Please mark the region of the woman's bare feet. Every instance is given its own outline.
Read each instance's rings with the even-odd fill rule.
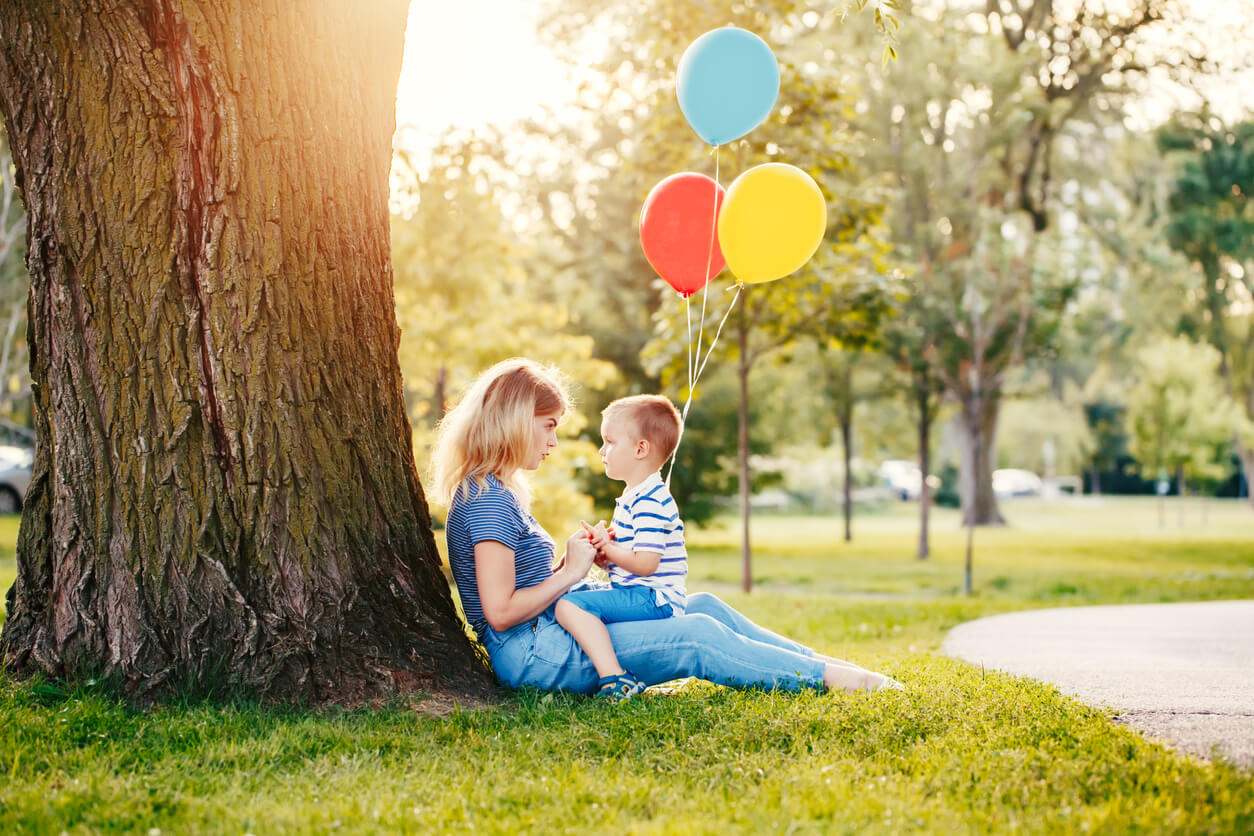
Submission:
[[[848,692],[890,690],[904,690],[905,685],[885,675],[863,669],[846,662],[835,664],[828,662],[824,671],[824,684],[829,691],[838,690]]]

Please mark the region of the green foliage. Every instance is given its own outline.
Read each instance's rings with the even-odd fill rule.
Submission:
[[[1176,179],[1170,196],[1167,229],[1171,244],[1209,272],[1219,267],[1222,260],[1231,259],[1239,262],[1254,257],[1254,205],[1249,201],[1254,188],[1254,121],[1228,126],[1212,114],[1182,114],[1158,131],[1159,148],[1177,158]],[[1213,290],[1222,294],[1224,287],[1219,285]]]
[[[959,474],[956,466],[950,462],[946,462],[942,467],[940,473],[940,485],[935,494],[935,502],[938,506],[948,508],[958,508],[961,504],[961,497],[959,491]]]
[[[527,248],[519,234],[506,221],[499,202],[494,163],[497,152],[488,138],[449,136],[433,149],[423,169],[403,155],[397,160],[396,175],[406,187],[398,191],[399,213],[393,216],[392,234],[397,316],[401,331],[399,354],[415,435],[416,458],[421,469],[428,460],[435,426],[444,409],[483,368],[514,355],[558,365],[571,381],[579,398],[605,386],[617,376],[610,364],[592,358],[593,339],[569,332],[569,303],[524,271]],[[565,419],[560,430],[568,438],[537,477],[533,513],[553,533],[572,531],[580,518],[591,514],[591,500],[579,492],[576,477],[592,463],[599,467],[595,444],[578,438],[588,430],[582,412]]]
[[[518,233],[506,223],[488,163],[492,153],[480,139],[450,137],[432,152],[424,173],[404,156],[397,160],[398,177],[407,185],[399,200],[408,210],[393,217],[392,237],[397,315],[401,330],[400,357],[414,419],[431,426],[440,416],[437,385],[448,401],[482,369],[509,356],[527,356],[542,362],[559,363],[572,378],[591,388],[602,388],[615,374],[607,364],[591,360],[592,339],[568,333],[568,302],[524,272],[527,249]]]
[[[1128,417],[1130,428],[1130,451],[1150,473],[1162,469],[1172,472],[1182,467],[1193,477],[1212,478],[1224,474],[1218,460],[1221,446],[1238,435],[1254,443],[1254,428],[1240,407],[1225,393],[1217,372],[1220,359],[1218,352],[1210,346],[1193,344],[1183,337],[1163,340],[1138,352],[1138,379],[1128,396]]]
[[[1254,204],[1249,197],[1254,188],[1254,120],[1229,126],[1208,113],[1182,114],[1158,131],[1159,146],[1177,164],[1166,222],[1169,242],[1196,266],[1201,285],[1200,303],[1184,307],[1182,326],[1197,337],[1206,339],[1221,353],[1220,370],[1228,389],[1243,407],[1247,419],[1254,420],[1254,329],[1250,329],[1250,304],[1254,297]],[[1248,439],[1241,446],[1247,469],[1254,464]]]

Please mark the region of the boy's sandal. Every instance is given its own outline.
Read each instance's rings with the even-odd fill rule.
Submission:
[[[646,684],[629,673],[624,673],[619,675],[603,677],[599,680],[599,685],[596,696],[617,703],[625,702],[645,690]]]

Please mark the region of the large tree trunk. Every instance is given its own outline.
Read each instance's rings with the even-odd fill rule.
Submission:
[[[252,694],[265,699],[352,702],[406,688],[485,694],[491,677],[464,633],[442,574],[414,461],[398,366],[387,209],[394,104],[407,2],[369,4],[142,0],[104,4],[19,0],[0,14],[0,102],[29,212],[30,341],[37,438],[36,457],[18,543],[18,572],[0,645],[8,668],[66,678],[103,674],[142,702],[178,688]]]
[[[963,445],[961,484],[961,495],[964,525],[1000,525],[1004,524],[992,486],[992,472],[996,460],[995,451],[996,426],[1000,403],[999,396],[985,392],[980,396],[967,392],[962,395],[962,409],[960,423],[965,441]]]

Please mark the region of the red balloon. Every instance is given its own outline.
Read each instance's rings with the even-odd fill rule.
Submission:
[[[651,190],[642,207],[640,221],[640,239],[646,258],[657,273],[684,297],[691,296],[725,268],[725,262],[715,232],[718,212],[725,196],[725,190],[711,178],[700,173],[687,172],[672,175],[662,180]]]

